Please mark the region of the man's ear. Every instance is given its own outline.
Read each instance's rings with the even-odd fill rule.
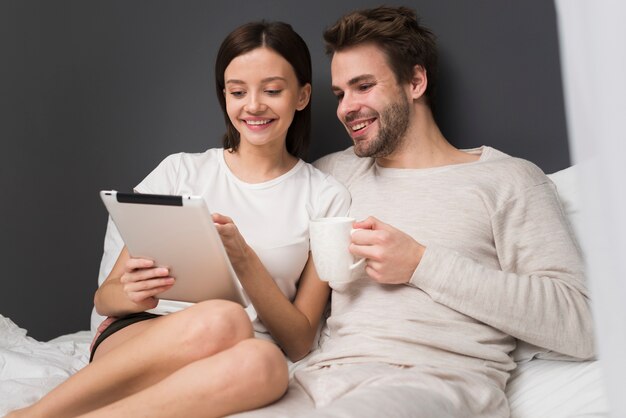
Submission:
[[[411,80],[411,97],[414,99],[418,99],[423,96],[427,88],[428,84],[428,79],[426,71],[423,66],[419,65],[414,66],[413,76]]]
[[[298,100],[296,105],[296,109],[299,111],[303,110],[308,104],[310,100],[311,92],[311,84],[307,82],[300,90]]]

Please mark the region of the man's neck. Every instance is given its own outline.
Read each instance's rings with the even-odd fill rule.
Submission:
[[[476,161],[480,157],[459,150],[450,144],[441,132],[435,121],[429,108],[417,106],[411,122],[403,139],[396,150],[388,156],[376,158],[376,163],[380,166],[390,168],[406,168],[413,169],[430,168]]]

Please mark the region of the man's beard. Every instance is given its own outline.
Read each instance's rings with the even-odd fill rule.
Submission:
[[[409,124],[409,104],[407,98],[402,95],[400,100],[387,106],[380,114],[378,119],[379,131],[377,136],[367,141],[355,141],[354,151],[357,156],[362,157],[370,157],[374,158],[387,157],[400,147],[398,146],[402,143]]]

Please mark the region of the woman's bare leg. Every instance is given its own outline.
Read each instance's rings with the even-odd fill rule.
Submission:
[[[248,339],[211,357],[196,361],[175,372],[154,385],[123,399],[81,417],[86,418],[144,417],[157,418],[177,417],[200,418],[218,417],[261,407],[277,400],[285,393],[288,383],[288,372],[286,360],[278,347],[270,342],[252,339]]]
[[[97,355],[94,361],[52,391],[31,407],[16,412],[15,417],[72,417],[104,406],[149,387],[190,363],[213,355],[253,336],[252,326],[243,308],[235,303],[224,301],[208,301],[193,306],[174,314],[134,324],[106,339],[96,351]]]

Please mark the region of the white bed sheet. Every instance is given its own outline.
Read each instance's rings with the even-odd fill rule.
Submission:
[[[28,336],[26,330],[20,328],[9,319],[0,315],[0,418],[12,410],[32,403],[84,366],[88,362],[89,348],[92,336],[91,331],[83,331],[63,336],[47,342],[40,342]]]

